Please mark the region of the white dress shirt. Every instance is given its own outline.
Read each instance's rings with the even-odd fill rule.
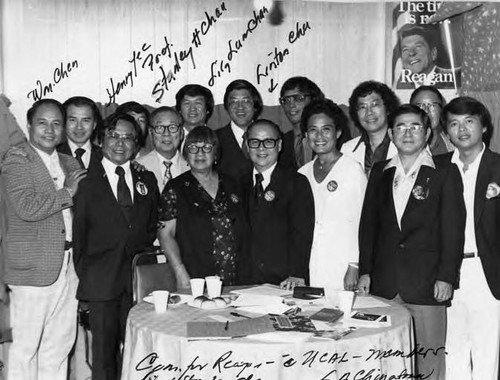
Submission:
[[[103,167],[105,171],[112,190],[115,197],[118,199],[117,194],[117,186],[119,177],[115,171],[117,166],[121,166],[125,172],[125,181],[130,191],[132,202],[134,199],[134,195],[133,180],[130,167],[130,160],[121,165],[117,165],[108,160],[106,157],[103,157],[102,162]]]
[[[435,169],[435,165],[431,155],[427,149],[423,149],[420,153],[408,172],[406,173],[403,167],[399,154],[395,155],[384,168],[384,171],[395,166],[396,170],[393,180],[393,200],[395,208],[398,224],[401,230],[401,220],[403,215],[413,188],[421,166],[424,165]]]
[[[32,146],[37,152],[41,158],[44,164],[48,170],[51,177],[54,183],[56,190],[60,190],[64,187],[65,179],[65,174],[60,164],[58,153],[54,150],[50,155],[32,145]],[[72,241],[72,215],[69,207],[62,211],[66,234],[66,241]]]
[[[239,127],[232,121],[231,120],[230,126],[233,133],[237,141],[239,146],[242,147],[243,142],[244,138],[244,134],[246,131]]]
[[[477,254],[478,249],[477,248],[474,221],[474,206],[475,190],[479,166],[481,160],[485,149],[484,143],[481,151],[471,164],[470,163],[465,171],[464,168],[464,163],[460,160],[458,149],[453,152],[451,162],[456,164],[460,172],[463,183],[463,196],[466,209],[466,216],[465,237],[464,252]]]
[[[269,184],[270,183],[272,174],[277,164],[277,162],[261,173],[263,176],[262,188],[265,190]],[[254,167],[253,172],[253,184],[255,187],[256,182],[255,177],[255,175],[260,172]]]
[[[73,157],[77,157],[75,153],[76,149],[81,148],[85,150],[85,151],[81,158],[85,168],[89,167],[92,146],[89,139],[83,146],[80,147],[78,146],[70,140],[68,138],[68,144],[71,151]]]

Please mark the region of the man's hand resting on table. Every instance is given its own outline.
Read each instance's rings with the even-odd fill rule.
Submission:
[[[305,286],[305,279],[296,277],[290,276],[288,278],[280,283],[280,287],[287,290],[293,290],[295,286]]]
[[[366,274],[365,274],[360,277],[357,286],[357,288],[362,296],[363,295],[369,294],[370,290],[370,286],[371,282],[370,275]]]

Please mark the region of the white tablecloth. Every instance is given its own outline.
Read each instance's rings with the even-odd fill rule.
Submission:
[[[391,315],[392,326],[384,328],[360,329],[337,341],[321,339],[302,333],[290,333],[284,332],[279,342],[261,341],[258,336],[225,340],[212,340],[186,341],[186,322],[205,316],[210,312],[183,305],[171,308],[164,314],[155,314],[153,305],[142,302],[131,309],[128,319],[123,361],[122,380],[224,380],[229,379],[240,380],[275,380],[279,379],[294,380],[352,380],[401,379],[409,378],[413,367],[411,325],[411,315],[401,306],[396,305],[389,307],[363,310]],[[226,309],[213,313],[228,314],[232,309]]]

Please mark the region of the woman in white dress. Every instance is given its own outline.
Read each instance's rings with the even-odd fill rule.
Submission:
[[[298,170],[308,178],[313,192],[315,205],[315,222],[314,237],[309,266],[311,286],[315,286],[333,289],[355,290],[358,276],[357,264],[359,255],[358,244],[358,230],[367,179],[362,167],[358,162],[351,158],[342,154],[337,148],[337,141],[343,130],[347,130],[347,118],[341,109],[330,100],[318,100],[310,103],[303,111],[301,127],[312,149],[316,153],[316,158]]]

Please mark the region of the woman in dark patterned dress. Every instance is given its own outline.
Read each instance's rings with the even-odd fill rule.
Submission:
[[[220,276],[224,285],[234,285],[238,283],[238,264],[244,248],[244,241],[247,229],[240,193],[237,183],[230,178],[219,174],[213,167],[218,158],[220,147],[216,134],[207,126],[200,126],[193,129],[187,136],[183,151],[183,155],[190,166],[190,170],[169,181],[163,191],[160,201],[159,218],[160,222],[159,235],[160,242],[175,272],[178,288],[189,288],[189,279],[213,275]]]

